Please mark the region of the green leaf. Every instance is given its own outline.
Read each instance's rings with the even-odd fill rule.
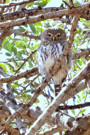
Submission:
[[[75,110],[71,110],[71,111],[75,116]]]
[[[39,83],[35,82],[34,83],[34,87],[38,87],[39,85]]]
[[[85,96],[84,92],[81,93],[83,99],[86,98],[86,94]]]
[[[79,59],[74,60],[81,66],[82,65],[82,61]]]
[[[6,3],[9,3],[10,1],[11,0],[6,0]]]
[[[74,0],[73,3],[74,1],[74,6],[77,6],[81,4],[77,1],[75,0]]]
[[[13,45],[12,50],[14,53],[14,55],[17,55],[17,50]]]
[[[11,123],[13,124],[10,124],[10,126],[16,128],[16,124],[15,123]]]
[[[18,30],[21,32],[24,32],[25,30],[25,28],[21,26],[20,26]]]
[[[18,86],[18,84],[11,84],[12,89],[13,88],[17,88]]]
[[[84,113],[86,110],[87,109],[82,109],[80,112],[80,114]]]
[[[11,54],[9,53],[4,53],[8,56],[11,56]]]
[[[5,70],[3,71],[7,72],[7,68],[5,64],[0,63],[0,66]]]
[[[13,92],[16,94],[20,93],[18,91],[18,89],[17,91],[14,87]]]
[[[35,103],[39,103],[40,102],[39,99],[38,100],[37,98]]]
[[[40,44],[33,44],[35,45],[31,47],[31,50],[35,50],[39,45]]]
[[[30,95],[23,93],[21,94],[22,96],[27,98],[28,97],[32,97]]]
[[[43,7],[47,5],[47,3],[51,0],[42,0],[40,4],[41,7]]]
[[[22,41],[16,41],[15,44],[16,48],[22,49],[26,49],[26,45],[27,41],[24,42],[22,38]]]
[[[46,28],[48,28],[52,26],[47,22],[44,24]]]
[[[39,27],[40,26],[41,28],[42,23],[40,22],[36,22],[38,23],[34,23],[36,24],[34,25]]]
[[[28,60],[29,66],[29,67],[33,67],[32,61],[30,59]]]
[[[90,29],[90,21],[88,21],[82,18],[80,18],[80,22],[81,20],[85,26],[89,29]]]
[[[51,0],[42,0],[41,2],[37,1],[34,2],[34,5],[40,5],[38,6],[43,7],[47,5],[47,3]]]
[[[18,51],[17,54],[17,56],[21,57],[22,56],[22,52],[20,51]]]
[[[39,35],[41,32],[41,28],[39,27],[37,27],[36,30],[36,35]],[[44,29],[42,29],[42,30],[43,30]]]
[[[12,51],[13,44],[12,44],[8,41],[9,42],[6,42],[3,44],[3,48],[9,51],[9,52],[13,52]]]
[[[75,95],[79,98],[80,100],[80,96],[79,95]]]
[[[34,3],[35,2],[31,2],[27,4],[27,8],[31,7]]]
[[[36,33],[35,25],[33,24],[29,24],[31,29],[34,34]]]

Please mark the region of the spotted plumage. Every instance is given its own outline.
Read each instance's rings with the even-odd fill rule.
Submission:
[[[64,30],[58,29],[48,29],[44,31],[41,35],[41,43],[37,51],[37,57],[39,73],[43,74],[48,75],[52,72],[53,68],[58,62],[62,54],[66,44],[66,35]],[[64,60],[61,65],[61,67],[59,71],[54,75],[52,79],[54,84],[55,84],[55,95],[57,95],[60,90],[61,85],[63,81],[63,79],[64,81],[70,68],[71,62],[70,57],[71,59],[71,53],[69,53]]]

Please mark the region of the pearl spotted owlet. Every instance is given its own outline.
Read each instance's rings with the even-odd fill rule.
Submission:
[[[64,30],[58,29],[48,29],[44,31],[41,35],[41,43],[39,47],[38,48],[37,53],[37,57],[39,73],[47,75],[49,75],[52,70],[53,73],[53,68],[57,63],[61,56],[63,51],[66,44],[66,35]],[[53,77],[52,79],[55,86],[55,96],[57,95],[61,88],[61,85],[66,78],[68,72],[70,68],[71,62],[71,50],[67,56],[66,56],[64,60],[61,64],[61,68],[58,71]]]

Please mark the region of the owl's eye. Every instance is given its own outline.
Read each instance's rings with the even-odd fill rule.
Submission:
[[[47,36],[52,37],[52,34],[50,33],[47,34],[49,35]]]
[[[59,33],[55,36],[60,37],[61,37],[61,34]]]

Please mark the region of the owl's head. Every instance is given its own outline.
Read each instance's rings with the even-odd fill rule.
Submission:
[[[45,44],[46,42],[46,44],[49,43],[61,43],[61,44],[66,41],[66,34],[64,30],[60,29],[48,29],[44,31],[41,35],[41,42]]]

